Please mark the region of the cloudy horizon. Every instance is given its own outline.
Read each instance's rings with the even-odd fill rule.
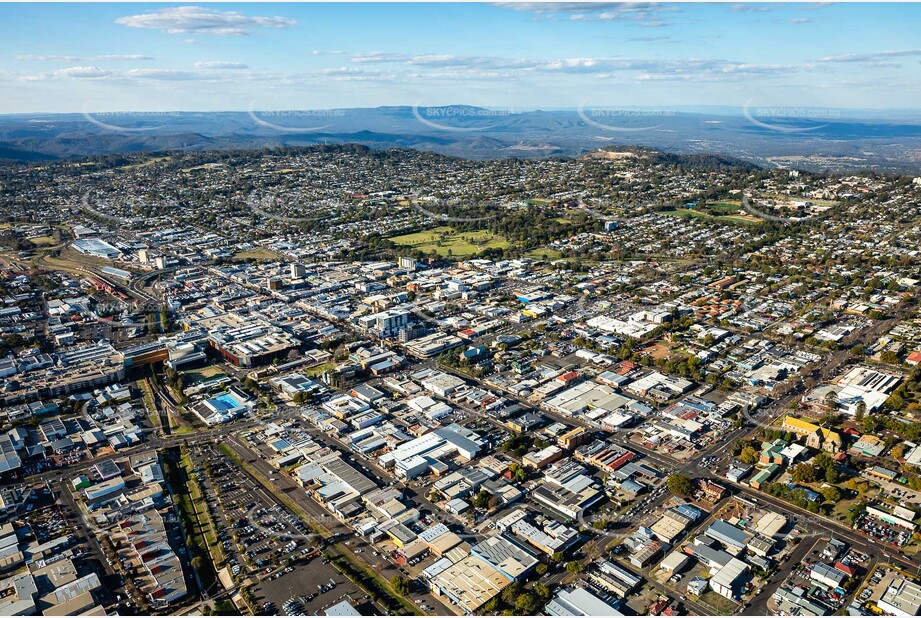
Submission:
[[[0,104],[0,113],[154,110],[241,111],[256,109],[314,109],[463,104],[521,111],[607,106],[671,109],[782,106],[801,109],[906,110],[916,109],[921,83],[921,53],[914,32],[921,21],[921,6],[900,4],[693,4],[569,2],[565,3],[427,4],[99,4],[0,5],[4,53],[0,55],[0,79],[9,95]]]

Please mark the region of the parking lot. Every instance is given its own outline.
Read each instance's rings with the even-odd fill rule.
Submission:
[[[911,532],[903,528],[887,524],[875,518],[862,513],[855,523],[855,528],[882,543],[896,547],[901,547],[908,543],[911,537]]]
[[[205,448],[193,452],[197,466],[194,472],[207,487],[209,494],[222,496],[214,511],[219,530],[218,539],[227,558],[227,568],[238,583],[248,579],[256,584],[252,590],[262,614],[305,615],[321,613],[323,609],[346,599],[358,608],[362,603],[366,614],[379,613],[362,590],[343,575],[320,554],[320,538],[292,514],[275,502],[269,494],[218,451]],[[210,472],[205,470],[205,460],[209,462]]]
[[[197,467],[194,472],[206,487],[208,496],[221,496],[213,511],[217,520],[218,540],[222,545],[229,571],[238,581],[250,577],[256,579],[275,578],[293,570],[292,566],[296,561],[307,559],[317,553],[316,538],[304,524],[273,501],[263,488],[258,486],[221,454],[210,449],[195,451]],[[210,474],[206,473],[203,462],[206,458],[210,463]]]
[[[783,584],[791,588],[799,587],[807,591],[807,597],[828,607],[834,611],[845,605],[851,590],[845,590],[825,585],[811,578],[810,572],[813,564],[820,562],[827,564],[839,563],[853,568],[859,573],[869,565],[870,556],[852,548],[849,548],[844,554],[833,561],[826,556],[819,555],[818,549],[814,549],[811,554],[795,567]]]
[[[254,589],[255,598],[266,614],[303,615],[322,614],[325,609],[343,600],[347,600],[366,615],[381,613],[371,603],[370,598],[360,589],[320,556],[310,561],[294,565],[290,571],[281,573],[278,577],[267,578],[259,583]]]

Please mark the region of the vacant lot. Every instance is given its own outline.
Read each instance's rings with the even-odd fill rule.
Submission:
[[[511,244],[503,237],[486,230],[461,232],[447,226],[441,226],[436,228],[415,233],[389,238],[395,244],[419,250],[425,253],[429,253],[434,250],[441,256],[470,256],[489,248],[506,248]]]
[[[255,247],[237,253],[233,256],[237,259],[254,259],[260,261],[274,261],[280,259],[280,255],[264,247]]]

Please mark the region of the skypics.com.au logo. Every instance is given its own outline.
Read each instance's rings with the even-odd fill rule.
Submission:
[[[143,111],[104,111],[90,112],[90,101],[86,101],[81,112],[84,119],[97,127],[109,132],[127,134],[143,134],[163,129],[171,121],[175,121],[179,116],[179,112]]]
[[[586,101],[582,101],[577,110],[578,115],[586,124],[604,131],[619,133],[637,133],[659,129],[662,125],[658,120],[675,116],[675,112],[668,110],[617,108],[603,108],[588,106]]]
[[[743,107],[743,115],[749,122],[758,127],[771,131],[789,134],[795,134],[816,131],[828,126],[830,120],[841,118],[840,110],[816,108],[781,106],[767,106],[752,108],[752,99],[748,99]]]
[[[427,107],[417,104],[412,107],[412,113],[415,119],[426,126],[440,131],[457,132],[479,132],[494,129],[500,125],[500,121],[511,116],[512,111],[507,109],[484,108],[475,106],[455,105]]]
[[[259,111],[255,110],[255,101],[250,104],[247,114],[250,120],[260,127],[281,133],[294,134],[307,134],[333,128],[338,120],[343,118],[346,114],[345,109],[309,110],[265,110]]]

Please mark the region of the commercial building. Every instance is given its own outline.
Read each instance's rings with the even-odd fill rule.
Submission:
[[[500,593],[500,592],[513,581],[492,565],[476,556],[469,555],[441,572],[431,580],[432,591],[438,595],[446,597],[467,614],[473,614],[486,603]]]
[[[818,562],[813,564],[810,570],[810,578],[833,588],[841,586],[844,581],[848,576],[848,574],[824,563]]]
[[[97,238],[81,238],[71,243],[74,249],[83,254],[106,259],[115,259],[121,256],[122,251],[105,241]]]
[[[743,586],[750,578],[750,567],[744,562],[736,558],[731,558],[726,564],[713,574],[710,580],[710,587],[717,593],[729,599],[736,600],[741,596]]]
[[[566,519],[576,519],[580,513],[585,512],[605,498],[605,494],[595,487],[595,479],[584,473],[584,468],[568,460],[557,464],[549,469],[545,475],[545,483],[536,487],[531,495],[534,500],[551,511],[560,515]]]
[[[451,425],[444,428],[439,428],[431,432],[402,444],[379,458],[381,465],[394,468],[395,473],[403,478],[410,479],[423,473],[436,463],[444,459],[457,456],[466,461],[472,460],[479,453],[480,445],[476,434],[457,425]]]
[[[369,315],[358,317],[357,322],[359,327],[375,335],[380,338],[392,338],[397,336],[401,330],[409,326],[413,314],[407,309],[394,308]]]
[[[55,355],[55,368],[51,370],[43,369],[19,373],[6,379],[0,379],[0,404],[9,405],[44,399],[49,399],[76,392],[88,390],[122,380],[125,375],[125,357],[108,343],[95,343],[70,349],[65,352]]]
[[[438,332],[429,335],[412,340],[405,345],[406,351],[413,356],[424,359],[434,357],[444,352],[463,345],[464,341],[456,336]]]
[[[723,544],[731,552],[744,550],[752,537],[752,535],[735,526],[724,520],[718,520],[713,522],[705,532],[705,535]]]
[[[620,616],[625,615],[613,605],[605,601],[582,586],[568,589],[560,589],[544,608],[543,613],[549,616]]]
[[[889,585],[881,596],[876,605],[887,614],[903,618],[907,618],[921,615],[921,586],[899,575]]]
[[[826,616],[832,612],[828,608],[821,604],[808,598],[803,590],[799,588],[793,590],[783,587],[774,592],[773,599],[776,604],[780,615],[799,616]]]
[[[525,520],[527,513],[524,509],[519,509],[496,522],[497,528],[501,530],[507,530],[516,537],[521,539],[537,549],[549,555],[560,551],[564,551],[574,543],[578,537],[578,532],[574,529],[560,523],[552,521],[544,522],[543,526],[539,527]]]
[[[475,555],[493,566],[509,579],[517,581],[525,577],[538,564],[538,559],[529,551],[514,541],[500,534],[490,537],[471,547],[471,555]]]

